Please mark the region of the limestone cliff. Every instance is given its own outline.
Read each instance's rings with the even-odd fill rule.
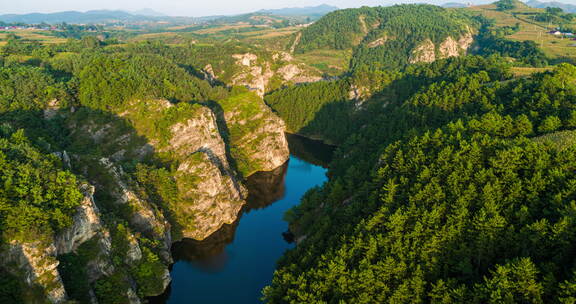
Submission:
[[[95,203],[93,197],[94,191],[94,187],[87,185],[82,185],[85,196],[82,202],[73,218],[73,222],[71,226],[66,229],[55,236],[54,241],[55,248],[58,255],[69,253],[77,249],[79,245],[91,239],[103,229],[98,208]]]
[[[244,86],[257,93],[261,97],[266,93],[283,85],[322,81],[321,73],[316,69],[301,63],[297,63],[289,53],[283,52],[266,52],[260,55],[248,52],[249,53],[235,54],[231,55],[235,63],[234,72],[226,71],[220,71],[220,75],[228,72],[230,79],[222,79],[233,85]],[[214,71],[212,64],[202,70],[208,79],[218,79],[219,77]]]
[[[173,262],[170,249],[174,241],[184,238],[203,240],[225,225],[234,223],[246,202],[248,192],[241,179],[255,172],[273,170],[285,163],[289,156],[288,146],[284,135],[285,125],[264,103],[255,93],[246,92],[209,106],[187,103],[174,104],[163,99],[133,100],[115,114],[82,108],[76,110],[56,109],[46,119],[51,119],[57,115],[64,118],[71,133],[71,151],[54,152],[63,162],[64,166],[88,181],[81,188],[85,195],[72,220],[72,224],[49,239],[41,242],[12,242],[2,251],[0,267],[20,276],[30,286],[41,291],[51,303],[61,303],[69,300],[66,292],[70,277],[67,268],[81,268],[90,299],[94,304],[103,299],[102,286],[114,286],[126,303],[140,303],[139,297],[157,295],[165,289],[171,280],[168,265]],[[286,80],[299,77],[299,67],[287,65],[283,71]],[[141,180],[141,174],[152,176],[162,175],[164,185],[148,185],[158,180]],[[240,64],[253,65],[254,56],[238,57]],[[154,269],[154,274],[144,277],[137,270],[141,267]],[[277,60],[290,60],[290,54],[278,54]],[[59,267],[59,260],[65,261],[63,271]],[[135,169],[130,164],[146,164]],[[155,187],[169,187],[170,192]]]
[[[436,59],[436,52],[434,43],[428,39],[423,42],[413,50],[409,60],[411,64],[423,62],[428,63],[434,62]]]
[[[421,62],[430,63],[435,61],[438,59],[442,59],[452,57],[457,57],[465,54],[473,43],[474,41],[473,34],[469,28],[468,28],[466,33],[464,34],[456,40],[455,38],[448,36],[443,42],[436,46],[429,38],[412,50],[409,62],[413,64]]]
[[[163,243],[163,260],[170,261],[168,250],[171,241],[183,238],[204,239],[223,225],[234,221],[248,193],[239,178],[246,177],[257,171],[270,171],[282,165],[288,159],[289,151],[284,135],[285,125],[264,103],[261,98],[250,92],[238,97],[232,97],[218,103],[222,109],[187,103],[173,104],[165,100],[133,100],[115,118],[105,119],[88,118],[82,126],[79,119],[71,119],[77,137],[90,140],[105,157],[80,170],[86,176],[107,176],[104,183],[102,178],[91,180],[114,197],[116,204],[129,206],[134,212],[127,220],[135,230]],[[141,160],[156,158],[172,167],[171,175],[177,190],[176,196],[154,203],[148,202],[137,193],[138,183],[125,174],[115,162],[134,159]],[[258,58],[251,54],[237,57],[239,64],[250,65]],[[173,223],[170,230],[162,213]],[[222,121],[217,120],[214,110],[222,117]],[[171,229],[176,235],[169,235]],[[97,172],[89,172],[97,169],[102,168]],[[160,206],[163,211],[153,206]]]
[[[44,240],[29,242],[12,241],[3,247],[0,256],[2,265],[10,272],[25,283],[30,290],[35,290],[36,295],[27,300],[39,303],[43,302],[43,297],[50,303],[64,303],[67,299],[67,295],[61,278],[57,269],[59,263],[56,257],[56,249],[53,244]]]
[[[133,185],[138,185],[126,174],[125,174],[121,167],[117,166],[107,158],[101,158],[97,163],[93,163],[92,166],[100,166],[101,172],[101,176],[105,176],[107,183],[103,187],[115,200],[115,204],[128,207],[135,212],[130,213],[127,219],[132,228],[136,231],[151,239],[159,242],[160,246],[158,249],[163,260],[167,263],[172,263],[170,251],[172,240],[170,225],[162,213],[153,203],[142,198],[135,190]]]
[[[223,224],[234,222],[246,196],[246,190],[239,180],[231,167],[227,154],[227,148],[215,115],[209,107],[198,105],[180,105],[173,108],[159,107],[155,108],[158,113],[149,117],[159,117],[159,121],[171,116],[170,111],[178,111],[182,116],[172,122],[165,124],[167,130],[158,130],[164,132],[161,137],[155,136],[155,130],[150,130],[147,135],[156,150],[174,164],[177,169],[173,173],[178,191],[178,200],[168,205],[169,211],[178,231],[178,237],[184,237],[198,239],[203,239],[220,228]],[[140,120],[134,118],[139,117],[138,113],[129,113],[125,116],[131,120],[138,131],[146,129]],[[147,113],[155,107],[146,106]]]
[[[75,255],[80,246],[92,241],[95,246],[91,248],[90,258],[82,266],[86,282],[92,283],[105,276],[112,275],[115,271],[111,256],[112,242],[110,234],[101,219],[101,215],[93,196],[95,187],[85,184],[80,187],[85,195],[74,216],[72,224],[62,231],[54,235],[53,240],[44,236],[40,240],[27,242],[17,241],[12,241],[0,252],[1,266],[20,278],[29,288],[33,297],[25,296],[27,302],[50,303],[63,303],[67,301],[68,297],[65,287],[66,282],[62,278],[59,266],[59,256],[71,254]],[[131,287],[117,292],[134,292]],[[86,291],[93,295],[94,293],[91,289]]]
[[[285,123],[268,108],[261,98],[252,93],[243,93],[218,102],[223,110],[226,123],[229,132],[230,142],[233,147],[232,155],[241,173],[246,177],[258,171],[270,171],[283,165],[289,159],[289,153],[288,144],[284,134],[286,128]]]
[[[208,150],[201,150],[187,157],[180,165],[175,176],[180,195],[181,201],[173,207],[178,223],[182,228],[182,237],[202,240],[209,236],[225,224],[231,224],[236,220],[239,212],[244,204],[247,192],[243,186],[237,185],[233,178],[219,167],[218,162],[214,160],[214,155]]]

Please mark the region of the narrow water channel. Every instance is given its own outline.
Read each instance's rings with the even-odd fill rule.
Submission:
[[[175,244],[173,248],[174,262],[171,273],[173,279],[171,285],[164,295],[151,303],[183,304],[196,303],[225,304],[247,304],[260,303],[261,289],[270,283],[277,261],[286,250],[295,246],[284,240],[282,233],[287,231],[288,225],[283,219],[284,212],[298,204],[303,194],[309,189],[322,184],[327,180],[325,165],[329,162],[333,148],[314,141],[288,134],[291,152],[288,163],[272,172],[260,172],[250,177],[247,183],[250,192],[250,196],[242,215],[236,223],[227,225],[207,239],[201,242],[189,240]]]

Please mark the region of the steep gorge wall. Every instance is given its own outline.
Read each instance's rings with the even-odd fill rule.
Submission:
[[[58,152],[65,167],[86,178],[88,183],[79,186],[85,195],[70,226],[49,239],[32,243],[14,242],[4,246],[0,256],[3,261],[0,266],[19,278],[42,298],[52,303],[63,303],[68,300],[69,276],[62,272],[61,256],[74,256],[74,261],[83,261],[73,267],[81,268],[89,288],[86,292],[92,304],[101,301],[102,286],[116,286],[116,295],[126,303],[141,303],[141,298],[161,294],[171,281],[168,266],[173,262],[170,249],[173,243],[183,238],[205,239],[224,225],[235,222],[248,194],[242,178],[261,170],[271,170],[284,164],[289,156],[282,121],[271,112],[259,97],[252,95],[253,99],[248,102],[249,108],[262,113],[245,113],[249,109],[241,105],[226,104],[224,112],[204,105],[182,103],[176,105],[164,100],[135,100],[117,115],[83,108],[62,110],[55,109],[46,119],[63,116],[71,133],[73,152]],[[130,162],[143,163],[155,168],[152,172],[166,172],[175,192],[171,200],[160,199],[135,177],[134,172],[128,172],[123,168]],[[235,157],[240,155],[246,161],[255,164],[252,172],[239,172]],[[151,277],[140,269],[154,269]],[[93,253],[85,258],[86,248]],[[250,127],[239,132],[245,125]],[[156,167],[161,162],[165,167]]]

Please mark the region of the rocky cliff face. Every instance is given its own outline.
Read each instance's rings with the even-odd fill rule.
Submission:
[[[436,61],[438,59],[442,59],[452,57],[457,57],[466,54],[466,53],[474,41],[473,34],[469,28],[468,31],[457,40],[450,36],[437,46],[429,39],[423,42],[413,50],[409,60],[411,64],[422,62],[429,63]]]
[[[284,134],[286,128],[285,123],[270,110],[265,104],[262,99],[252,93],[244,93],[218,102],[222,107],[224,111],[224,116],[230,137],[230,142],[233,147],[232,155],[236,162],[239,170],[245,177],[249,176],[258,171],[270,171],[283,165],[289,159],[289,153],[288,144]]]
[[[96,166],[100,166],[102,176],[103,174],[108,182],[102,186],[115,200],[115,204],[122,206],[127,206],[135,212],[131,212],[127,220],[131,226],[138,232],[151,239],[157,241],[162,245],[158,248],[161,256],[166,263],[172,263],[170,248],[172,243],[171,226],[165,218],[162,212],[153,203],[142,198],[136,192],[131,185],[135,185],[135,182],[123,171],[121,167],[115,165],[110,159],[103,158],[97,161]]]
[[[56,257],[56,249],[54,245],[49,242],[43,241],[39,241],[23,243],[17,241],[13,241],[6,245],[3,249],[0,257],[5,268],[23,281],[29,288],[38,290],[42,295],[37,295],[38,299],[32,299],[32,301],[43,302],[42,296],[50,303],[64,303],[67,299],[67,295],[60,276],[57,269],[59,263]]]
[[[0,266],[19,277],[51,303],[63,303],[68,300],[66,276],[59,272],[59,259],[63,256],[76,256],[89,246],[90,256],[79,258],[88,285],[91,301],[96,304],[101,296],[95,288],[98,282],[113,282],[118,279],[128,284],[116,287],[127,303],[140,303],[140,296],[153,296],[163,291],[171,281],[168,266],[173,261],[170,250],[174,241],[183,238],[203,240],[225,225],[235,223],[249,193],[239,176],[248,176],[257,171],[273,170],[285,163],[288,158],[288,147],[284,135],[285,125],[264,103],[255,93],[245,93],[244,97],[228,99],[213,109],[202,105],[181,104],[175,105],[165,100],[134,101],[122,111],[116,114],[80,109],[76,111],[54,109],[46,119],[60,115],[65,118],[71,131],[73,144],[90,149],[91,153],[53,153],[63,160],[65,167],[85,177],[91,185],[85,184],[80,187],[85,195],[70,226],[46,240],[35,242],[12,242],[0,251]],[[161,202],[149,194],[134,174],[125,172],[122,165],[133,160],[140,162],[161,161],[171,168],[168,172],[176,191],[173,201]],[[134,274],[143,263],[154,268],[156,273],[151,277],[139,277]],[[295,66],[284,69],[287,79],[298,77],[299,69]],[[244,65],[252,65],[255,57],[243,56],[237,60]],[[102,213],[114,215],[103,220]],[[150,259],[150,255],[158,255],[159,260]],[[176,230],[179,234],[175,239],[171,233]]]
[[[55,235],[53,240],[47,239],[30,242],[13,241],[1,251],[2,266],[24,281],[31,290],[35,290],[35,298],[28,298],[27,301],[42,303],[65,303],[68,299],[64,283],[58,268],[59,263],[58,256],[75,252],[79,247],[89,241],[94,240],[96,245],[91,259],[86,262],[85,269],[88,282],[92,283],[104,276],[114,273],[115,269],[111,260],[111,240],[109,232],[102,222],[100,213],[93,196],[95,187],[85,184],[80,187],[85,195],[73,219],[72,225]],[[98,303],[94,297],[93,302]],[[128,294],[131,290],[125,290]]]
[[[319,72],[308,66],[301,64],[297,64],[289,53],[283,52],[277,52],[271,55],[271,60],[266,60],[253,53],[235,54],[231,55],[236,60],[235,64],[240,70],[232,76],[231,83],[234,85],[244,86],[255,92],[261,97],[279,84],[296,84],[301,83],[314,82],[322,80]],[[210,72],[205,69],[205,74]]]
[[[93,197],[94,191],[94,187],[87,185],[83,185],[82,189],[85,195],[84,199],[78,209],[76,214],[73,218],[73,224],[55,236],[54,241],[57,254],[66,254],[76,250],[78,246],[91,239],[103,229],[98,208],[95,203]]]
[[[179,165],[174,175],[180,196],[181,202],[173,206],[172,214],[174,214],[182,233],[182,237],[202,240],[220,228],[223,224],[234,222],[246,196],[246,190],[230,166],[230,162],[227,155],[225,142],[221,135],[215,114],[207,107],[199,106],[194,108],[194,112],[190,119],[175,124],[169,127],[171,136],[167,145],[158,148],[160,152],[171,153]]]
[[[436,59],[436,55],[435,46],[432,41],[428,39],[414,49],[409,59],[409,61],[411,64],[423,62],[428,63],[434,62]]]
[[[184,160],[177,169],[176,178],[178,188],[181,193],[181,202],[176,206],[174,211],[182,228],[182,237],[202,240],[209,236],[225,224],[231,224],[236,220],[240,210],[245,203],[247,192],[245,188],[237,183],[218,163],[213,154],[208,150],[196,152]]]
[[[168,249],[173,237],[168,233],[170,229],[161,212],[150,203],[140,197],[131,187],[135,182],[129,178],[115,162],[137,157],[144,159],[158,156],[175,168],[171,173],[177,188],[177,201],[164,204],[176,232],[175,240],[182,238],[204,239],[224,224],[233,222],[245,200],[247,193],[238,176],[246,177],[257,171],[268,171],[280,166],[288,159],[288,145],[284,137],[285,125],[256,95],[249,94],[249,98],[230,99],[221,103],[223,121],[219,122],[213,110],[205,106],[184,104],[174,105],[164,100],[133,101],[115,120],[91,120],[81,128],[78,120],[73,120],[79,137],[91,139],[108,157],[100,160],[92,166],[103,167],[99,175],[107,175],[106,183],[99,185],[110,193],[119,205],[129,205],[132,210],[136,210],[128,221],[137,231],[165,244],[162,256],[169,261]],[[251,65],[256,59],[256,55],[237,56],[238,64]],[[133,128],[118,128],[127,124]],[[88,169],[83,169],[86,175],[91,175]],[[227,141],[221,135],[226,134]]]

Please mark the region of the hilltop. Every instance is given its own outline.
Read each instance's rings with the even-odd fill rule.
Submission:
[[[356,67],[362,64],[373,63],[388,67],[397,67],[418,62],[430,62],[438,58],[456,56],[465,52],[472,42],[472,34],[477,26],[473,21],[457,11],[453,11],[430,5],[399,5],[391,7],[364,7],[356,9],[348,9],[332,12],[310,26],[295,34],[290,47],[291,51],[297,54],[304,54],[320,50],[347,51],[353,51],[351,66]]]
[[[337,7],[323,4],[318,6],[312,7],[298,7],[278,9],[274,9],[260,10],[256,13],[269,14],[283,16],[311,16],[320,17],[329,13],[340,9]]]

